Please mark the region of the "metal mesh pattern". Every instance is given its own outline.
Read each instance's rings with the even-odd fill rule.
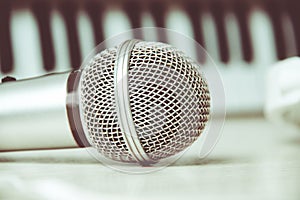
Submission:
[[[116,54],[117,48],[112,48],[103,51],[95,56],[93,60],[83,70],[81,81],[81,102],[85,124],[90,138],[97,150],[103,155],[114,160],[129,162],[134,161],[134,160],[127,148],[118,123],[114,95],[114,66],[116,58]]]
[[[187,57],[180,51],[170,45],[154,42],[140,42],[135,45],[130,57],[128,76],[130,106],[134,123],[140,141],[143,148],[150,158],[157,160],[171,156],[183,150],[194,142],[199,136],[203,130],[209,116],[210,98],[207,85],[201,74],[196,70],[197,64]],[[114,91],[114,67],[117,48],[111,48],[96,55],[94,59],[84,68],[81,80],[81,106],[83,111],[84,121],[88,131],[89,136],[100,153],[115,160],[130,162],[135,161],[124,141],[118,122],[116,110]]]
[[[129,68],[129,89],[131,110],[137,133],[141,143],[145,151],[152,159],[157,160],[171,156],[183,150],[194,142],[199,136],[203,130],[209,116],[210,98],[207,84],[201,75],[196,69],[196,64],[182,52],[171,46],[166,44],[154,42],[141,42],[136,45],[131,54]]]

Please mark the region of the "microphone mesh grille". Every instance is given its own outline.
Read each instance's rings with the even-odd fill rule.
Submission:
[[[85,125],[88,130],[88,134],[96,149],[103,155],[114,160],[120,161],[131,162],[135,161],[129,151],[122,135],[117,118],[116,105],[114,95],[114,68],[116,57],[117,48],[111,48],[103,51],[96,55],[84,69],[82,74],[81,83],[81,102]]]
[[[203,77],[197,69],[198,65],[181,51],[167,44],[155,42],[140,42],[135,45],[130,57],[128,73],[130,107],[137,134],[144,150],[151,159],[157,160],[171,156],[183,150],[194,142],[201,134],[209,117],[210,97],[206,82]],[[115,160],[129,162],[136,161],[129,151],[126,145],[119,126],[117,116],[114,93],[114,67],[116,56],[117,48],[112,48],[103,51],[95,56],[95,58],[84,68],[81,80],[81,102],[84,119],[90,138],[99,152],[108,157]]]
[[[210,99],[208,88],[206,83],[200,73],[196,70],[197,64],[177,49],[167,44],[154,42],[139,42],[135,47],[131,53],[129,70],[129,89],[131,110],[137,133],[144,150],[152,159],[157,160],[171,156],[183,150],[194,142],[202,132],[209,117]]]

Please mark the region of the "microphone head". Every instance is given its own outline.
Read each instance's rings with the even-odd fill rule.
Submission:
[[[196,62],[176,48],[168,44],[157,42],[150,42],[135,40],[127,40],[117,47],[106,49],[96,55],[82,70],[79,82],[79,104],[81,119],[87,138],[96,149],[107,158],[123,162],[137,162],[143,165],[151,164],[172,156],[182,151],[192,144],[202,133],[209,118],[210,108],[210,96],[207,83]]]

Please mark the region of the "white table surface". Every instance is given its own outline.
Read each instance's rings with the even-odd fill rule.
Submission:
[[[287,129],[286,127],[273,125],[261,117],[245,117],[243,118],[232,118],[226,120],[222,136],[216,147],[209,157],[203,160],[199,160],[198,156],[192,149],[182,158],[173,165],[158,171],[149,174],[135,175],[118,172],[100,164],[89,155],[85,149],[73,149],[0,153],[0,199],[47,199],[51,200],[64,199],[172,199],[240,199],[282,199],[286,200],[290,199],[300,200],[300,130]]]

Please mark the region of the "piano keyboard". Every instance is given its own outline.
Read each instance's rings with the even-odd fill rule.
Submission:
[[[10,75],[20,79],[40,75],[51,72],[65,71],[78,68],[83,60],[94,47],[105,39],[133,28],[158,26],[172,29],[194,39],[206,49],[217,65],[223,79],[225,89],[227,113],[238,113],[261,112],[264,100],[264,77],[266,69],[276,61],[292,56],[300,55],[300,14],[299,10],[300,5],[297,1],[261,0],[252,1],[230,0],[217,1],[199,0],[186,0],[166,1],[153,0],[141,1],[135,0],[123,1],[119,0],[105,1],[85,1],[73,0],[54,1],[42,0],[14,1],[2,0],[0,4],[0,76]],[[154,33],[136,33],[142,35],[131,35],[131,37],[140,37],[147,40],[149,35],[158,40],[168,42],[171,38],[166,34],[160,34]],[[209,63],[204,62],[205,67],[209,67]],[[196,48],[192,44],[191,49]],[[194,49],[194,55],[198,55]]]

